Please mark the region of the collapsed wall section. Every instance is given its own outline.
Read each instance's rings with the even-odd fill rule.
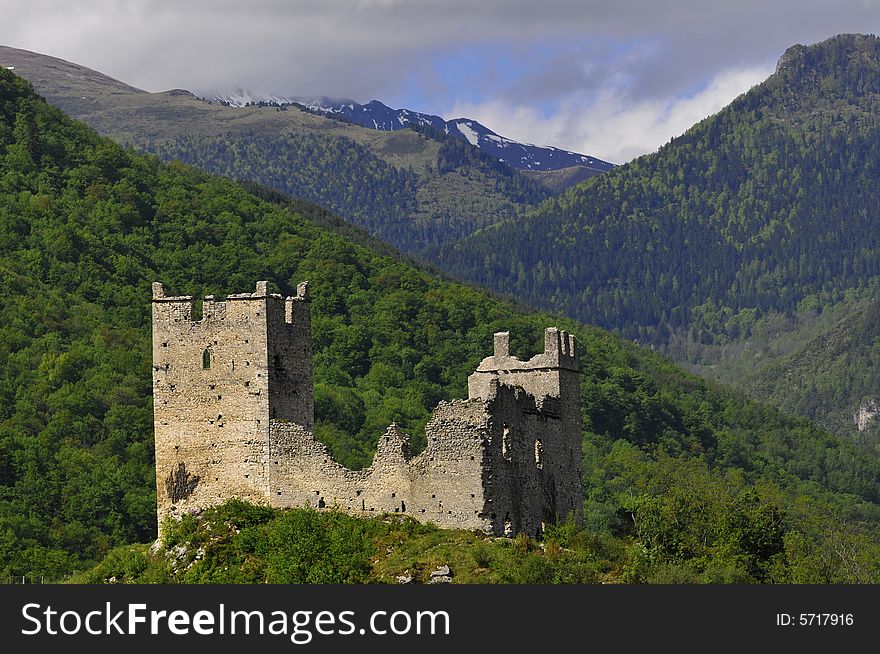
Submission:
[[[427,449],[416,457],[410,457],[408,438],[393,424],[380,439],[371,467],[353,472],[335,462],[325,445],[315,440],[312,433],[298,425],[277,421],[271,421],[268,469],[271,494],[268,503],[280,508],[309,506],[320,509],[334,508],[361,515],[400,513],[447,528],[458,528],[510,536],[522,532],[535,536],[541,534],[545,524],[580,514],[580,446],[574,447],[568,433],[570,426],[555,412],[547,411],[524,389],[494,381],[485,398],[439,403],[426,427]]]
[[[270,504],[279,507],[311,506],[317,508],[338,508],[354,514],[377,515],[384,513],[400,513],[445,527],[492,531],[484,494],[485,453],[488,419],[485,402],[455,401],[441,403],[435,410],[426,428],[427,448],[416,457],[410,457],[408,438],[393,424],[379,440],[375,457],[369,468],[353,471],[335,463],[325,445],[315,440],[311,432],[295,424],[277,421],[271,423],[268,469],[270,482]]]

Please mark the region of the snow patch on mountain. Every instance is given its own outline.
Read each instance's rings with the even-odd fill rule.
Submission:
[[[471,145],[479,147],[479,136],[473,129],[470,123],[466,122],[456,122],[455,124],[458,129],[464,136]]]

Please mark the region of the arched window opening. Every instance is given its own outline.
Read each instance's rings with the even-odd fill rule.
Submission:
[[[212,361],[212,357],[210,348],[206,348],[203,352],[202,357],[202,368],[206,370],[211,368]]]

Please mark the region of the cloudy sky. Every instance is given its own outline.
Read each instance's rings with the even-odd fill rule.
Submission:
[[[248,90],[260,94],[345,97],[364,102],[373,99],[450,118],[472,117],[503,135],[523,141],[568,148],[619,163],[656,148],[769,75],[786,46],[813,43],[842,32],[880,33],[880,0],[396,0],[3,0],[0,44],[33,50],[83,64],[149,91],[184,88],[203,94]]]

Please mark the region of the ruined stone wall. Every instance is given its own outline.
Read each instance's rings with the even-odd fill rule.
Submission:
[[[309,308],[308,282],[299,284],[297,296],[286,299],[283,304],[278,301],[269,303],[268,335],[269,389],[269,418],[289,421],[313,430],[314,418],[311,331]]]
[[[545,411],[535,398],[521,389],[497,383],[487,408],[490,417],[490,438],[487,453],[487,467],[491,474],[488,497],[494,533],[510,535],[523,532],[531,536],[541,535],[544,523],[564,521],[570,514],[579,519],[582,509],[580,433],[577,440],[571,437],[573,426],[554,412]]]
[[[469,379],[469,398],[490,398],[491,431],[493,443],[501,444],[491,448],[488,464],[492,470],[495,532],[539,534],[542,523],[563,520],[571,515],[580,520],[582,509],[581,471],[582,467],[582,421],[580,409],[579,357],[573,335],[555,328],[546,328],[544,352],[523,361],[509,354],[509,334],[505,332],[495,334],[493,355],[485,358]],[[517,390],[513,396],[504,388]]]
[[[534,536],[542,532],[543,524],[579,515],[581,508],[580,474],[581,460],[579,440],[575,448],[566,432],[569,427],[557,414],[545,412],[533,397],[524,390],[495,382],[488,392],[490,398],[441,402],[426,427],[427,449],[410,459],[407,437],[392,425],[380,440],[372,466],[361,471],[348,470],[334,461],[326,447],[301,426],[277,421],[271,422],[269,473],[271,492],[268,503],[281,508],[303,506],[340,509],[357,514],[403,513],[444,527],[469,529],[502,535],[524,532]]]
[[[537,398],[548,396],[560,398],[562,407],[569,409],[578,409],[578,402],[570,403],[572,391],[577,392],[579,360],[573,335],[555,328],[546,328],[545,333],[545,350],[525,362],[509,353],[509,332],[495,333],[493,355],[485,358],[468,380],[469,398],[487,398],[493,381],[497,380],[504,384],[521,387]]]
[[[437,406],[426,428],[427,448],[416,457],[410,457],[408,439],[393,424],[379,440],[376,454],[370,467],[355,472],[335,463],[325,445],[316,441],[312,433],[295,424],[273,421],[271,426],[269,472],[271,491],[270,504],[279,507],[311,506],[318,508],[338,508],[355,514],[378,515],[385,513],[402,513],[446,527],[491,531],[484,494],[485,448],[488,420],[485,401],[455,401]]]

